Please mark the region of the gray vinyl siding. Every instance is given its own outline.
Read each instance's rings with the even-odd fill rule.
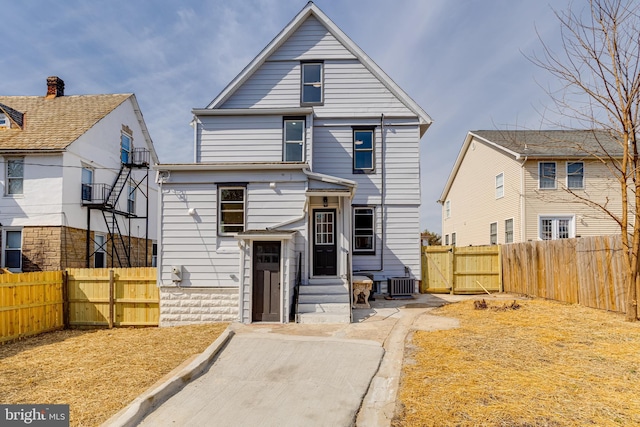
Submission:
[[[394,206],[387,206],[386,213],[387,221],[385,227],[385,233],[388,249],[385,253],[384,266],[385,270],[384,272],[386,277],[405,277],[405,266],[410,269],[410,275],[419,280],[421,276],[420,248],[419,207],[414,205],[396,205]]]
[[[303,22],[294,34],[275,52],[270,56],[270,60],[278,61],[295,59],[299,60],[318,59],[337,59],[354,58],[354,55],[348,50],[314,17],[310,17]]]
[[[196,162],[236,162],[259,161],[282,161],[283,131],[283,116],[267,116],[247,117],[222,116],[218,117],[201,117],[201,123],[198,127],[198,142]]]
[[[171,285],[171,265],[184,265],[184,277],[181,286],[204,287],[238,287],[241,274],[249,274],[250,264],[245,264],[245,272],[240,271],[240,251],[237,240],[232,236],[217,236],[217,183],[248,181],[246,193],[246,229],[264,229],[302,216],[305,199],[306,182],[303,173],[256,172],[182,173],[173,171],[170,178],[176,183],[163,184],[161,198],[162,221],[161,226],[162,261],[160,277],[163,285]],[[306,236],[306,220],[302,219],[282,228],[288,230],[298,230],[302,236]],[[197,216],[190,216],[187,211],[192,208],[196,210]],[[276,183],[276,189],[269,188],[271,181]]]

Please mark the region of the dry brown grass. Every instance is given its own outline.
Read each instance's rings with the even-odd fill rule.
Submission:
[[[221,323],[167,328],[120,329],[87,331],[67,330],[49,333],[0,346],[0,402],[4,404],[69,404],[71,426],[97,426],[124,407],[139,395],[188,358],[203,351],[229,326]]]
[[[576,306],[540,300],[517,301],[522,306],[516,310],[492,310],[491,306],[503,307],[503,303],[487,300],[490,307],[484,310],[475,310],[473,300],[436,309],[432,314],[461,319],[461,327],[455,330],[414,333],[410,349],[406,351],[395,426],[640,426],[640,325],[625,322],[622,315]]]

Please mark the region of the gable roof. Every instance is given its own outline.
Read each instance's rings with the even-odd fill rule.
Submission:
[[[5,105],[0,103],[0,113],[4,114],[15,124],[22,129],[23,125],[24,114],[9,107]]]
[[[480,130],[468,132],[438,202],[444,203],[462,162],[471,143],[474,139],[494,148],[505,155],[513,157],[515,160],[544,158],[549,159],[582,159],[592,157],[620,157],[623,151],[619,141],[606,130]]]
[[[230,83],[206,108],[211,109],[218,108],[256,72],[262,64],[288,40],[305,21],[309,17],[313,16],[350,52],[392,93],[410,110],[418,116],[422,136],[432,122],[430,116],[412,99],[370,58],[310,0],[306,5],[293,19]]]
[[[72,143],[108,114],[128,99],[133,97],[133,94],[111,94],[109,95],[95,95],[61,96],[49,99],[41,96],[0,96],[0,104],[4,105],[23,114],[23,120],[22,129],[12,129],[0,130],[0,151],[11,150],[24,150],[57,151],[62,150]]]
[[[582,158],[592,155],[616,157],[622,155],[622,149],[619,142],[608,132],[603,130],[541,130],[537,131],[529,130],[477,130],[469,133],[497,147],[519,156],[538,157],[577,157]]]

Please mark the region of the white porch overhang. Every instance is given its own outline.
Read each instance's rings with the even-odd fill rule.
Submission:
[[[263,241],[272,241],[291,240],[294,236],[297,231],[295,230],[290,231],[288,230],[285,231],[281,230],[272,230],[269,229],[265,230],[247,230],[236,234],[235,238],[239,240],[249,240],[254,241],[258,240]]]

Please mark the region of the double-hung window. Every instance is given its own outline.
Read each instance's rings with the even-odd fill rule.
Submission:
[[[447,233],[445,236],[445,245],[449,245],[449,236]]]
[[[284,118],[284,128],[283,132],[284,140],[284,161],[293,162],[298,162],[303,161],[303,157],[305,137],[305,118],[296,118],[292,119]]]
[[[6,164],[6,193],[9,195],[19,195],[23,194],[24,168],[24,158],[8,158]]]
[[[504,173],[501,173],[495,176],[495,195],[496,199],[498,199],[504,197]]]
[[[374,129],[371,128],[367,129],[353,129],[353,173],[370,173],[375,171],[374,162]]]
[[[85,167],[83,167],[82,170],[81,183],[82,201],[92,201],[93,185],[93,169]]]
[[[135,212],[136,190],[136,186],[132,183],[129,183],[128,187],[127,198],[127,212],[130,214],[134,214]]]
[[[456,244],[456,234],[454,231],[451,235],[451,245],[455,246]]]
[[[107,268],[106,261],[106,239],[105,235],[99,234],[94,234],[94,268]]]
[[[490,224],[490,244],[492,245],[496,245],[497,243],[497,237],[498,229],[497,222],[495,222]]]
[[[513,229],[513,219],[509,219],[505,220],[505,243],[513,243],[513,236],[514,238]]]
[[[121,136],[121,163],[128,164],[132,163],[132,136],[122,131]]]
[[[320,105],[324,102],[323,95],[323,62],[303,62],[301,65],[301,104],[306,105]]]
[[[570,189],[584,189],[584,162],[567,162],[567,187]]]
[[[245,227],[245,209],[246,203],[245,195],[246,191],[245,187],[232,186],[226,187],[219,187],[218,198],[218,235],[232,235],[236,233],[244,231]]]
[[[375,254],[375,232],[374,228],[375,220],[374,209],[371,207],[358,207],[354,209],[354,254],[367,254],[371,255]]]
[[[445,218],[450,218],[451,214],[451,203],[448,199],[446,202],[445,200]]]
[[[10,229],[4,229],[2,238],[3,252],[3,266],[11,271],[18,272],[22,270],[22,230]]]
[[[556,189],[556,162],[539,162],[538,166],[539,172],[539,189]]]

